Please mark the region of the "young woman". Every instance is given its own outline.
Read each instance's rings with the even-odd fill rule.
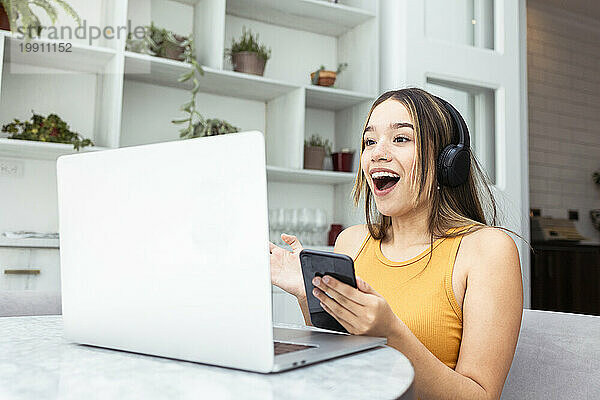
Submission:
[[[346,254],[353,258],[358,282],[358,290],[329,277],[315,278],[315,293],[305,293],[298,254],[303,249],[296,237],[283,234],[282,238],[292,247],[292,253],[271,244],[272,283],[297,297],[306,321],[310,323],[306,295],[319,298],[324,309],[353,334],[387,337],[388,345],[402,352],[413,364],[415,371],[415,390],[420,399],[456,398],[483,399],[499,399],[514,354],[522,315],[522,288],[520,264],[516,245],[506,233],[495,227],[496,212],[493,197],[476,161],[469,152],[467,142],[462,184],[440,176],[440,154],[446,146],[459,143],[459,115],[452,116],[450,105],[423,90],[413,88],[384,93],[373,103],[362,136],[360,167],[354,187],[355,206],[364,196],[366,224],[349,227],[341,233],[336,242],[334,252]],[[483,205],[490,210],[485,216]]]

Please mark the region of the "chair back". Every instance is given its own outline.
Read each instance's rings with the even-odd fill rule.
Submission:
[[[600,317],[594,316],[532,310],[524,310],[520,334],[514,359],[503,390],[501,399],[600,399]]]

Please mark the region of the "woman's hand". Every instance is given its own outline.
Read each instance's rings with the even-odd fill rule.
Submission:
[[[325,275],[323,278],[315,277],[312,282],[316,287],[312,293],[321,301],[321,306],[339,322],[349,333],[357,335],[366,335],[386,338],[392,335],[397,326],[402,323],[394,313],[385,299],[361,279],[357,277],[357,289],[343,283],[330,276]]]
[[[306,295],[299,257],[299,253],[302,251],[303,247],[295,236],[284,234],[280,236],[285,242],[291,246],[292,250],[291,252],[275,245],[269,241],[270,249],[270,262],[272,283],[287,292],[295,296],[300,300],[306,299]]]

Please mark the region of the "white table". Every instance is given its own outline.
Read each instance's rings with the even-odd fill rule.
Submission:
[[[412,386],[414,371],[409,361],[399,352],[387,346],[277,374],[261,374],[106,349],[69,343],[63,337],[61,316],[0,317],[0,399],[152,399],[156,398],[175,399],[340,399],[413,399]]]

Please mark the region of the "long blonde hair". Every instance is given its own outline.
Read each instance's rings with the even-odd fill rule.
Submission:
[[[457,144],[457,136],[452,117],[439,99],[424,90],[416,88],[408,88],[384,93],[374,102],[370,110],[363,129],[363,135],[375,107],[389,99],[396,100],[405,106],[413,121],[415,136],[415,161],[411,173],[410,187],[414,196],[411,200],[414,207],[429,201],[431,205],[428,220],[428,227],[432,243],[434,238],[453,237],[463,233],[447,232],[452,228],[473,225],[472,231],[497,224],[497,207],[489,182],[471,151],[471,165],[467,182],[457,187],[437,186],[437,158],[446,145]],[[373,201],[373,196],[360,163],[352,194],[355,206],[359,205],[361,196],[365,198],[364,206],[366,222],[371,236],[375,239],[384,239],[389,232],[392,217],[381,214],[376,208]],[[361,136],[361,157],[365,146]],[[481,204],[488,206],[485,211]],[[481,202],[485,195],[487,201]]]

